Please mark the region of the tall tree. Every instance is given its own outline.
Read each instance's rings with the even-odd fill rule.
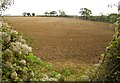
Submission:
[[[47,16],[50,14],[47,12],[43,13]]]
[[[8,7],[9,6],[14,3],[14,0],[0,0],[0,11],[7,9]]]
[[[66,16],[66,15],[65,11],[59,10],[59,16]]]
[[[26,14],[29,16],[31,16],[31,14],[29,13]]]
[[[32,13],[32,16],[35,16],[35,13]]]
[[[25,16],[28,14],[25,12],[23,12],[22,15]]]
[[[52,16],[54,16],[58,13],[55,11],[51,11],[50,14]]]
[[[80,12],[82,17],[83,16],[87,19],[92,13],[93,12],[89,9],[85,8],[81,8],[79,14]]]

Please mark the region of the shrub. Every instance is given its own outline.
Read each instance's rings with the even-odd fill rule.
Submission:
[[[16,31],[12,29],[13,28],[9,26],[5,23],[2,24],[4,25],[0,27],[0,37],[2,37],[2,42],[1,40],[2,46],[2,73],[3,71],[2,76],[2,81],[58,81],[61,77],[62,76],[58,73],[57,72],[55,76],[52,75],[52,71],[55,71],[53,70],[49,71],[47,67],[49,67],[49,64],[48,64],[44,62],[40,59],[35,56],[32,52],[32,48],[27,45],[26,40],[23,39],[22,35],[21,35]],[[46,67],[42,67],[41,64],[46,64]],[[58,74],[59,76],[59,77],[57,76]]]
[[[120,17],[116,20],[118,20],[117,23],[117,29],[118,27],[116,35],[113,36],[113,39],[108,47],[107,46],[105,52],[102,56],[102,60],[101,58],[102,62],[101,61],[100,65],[96,71],[94,76],[93,77],[93,81],[115,81],[119,82],[120,80]]]

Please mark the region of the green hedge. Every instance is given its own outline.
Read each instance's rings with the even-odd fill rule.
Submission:
[[[12,29],[13,28],[8,25],[6,24],[8,23],[3,23],[3,26],[0,27],[0,37],[2,37],[2,42],[1,40],[2,46],[2,57],[1,55],[2,59],[2,81],[6,82],[6,81],[10,82],[8,81],[59,81],[61,79],[61,75],[53,69],[52,65],[48,64],[49,63],[44,62],[39,58],[36,57],[32,52],[32,48],[28,46],[25,39],[23,39],[22,35],[21,35],[16,31]],[[55,72],[56,72],[56,74],[52,73]]]
[[[104,82],[109,81],[113,81],[120,82],[120,15],[119,18],[117,20],[117,31],[116,35],[113,36],[113,39],[108,47],[107,46],[104,54],[102,54],[102,56],[101,60],[102,60],[100,64],[100,65],[96,71],[94,76],[93,77],[93,81],[102,81]]]

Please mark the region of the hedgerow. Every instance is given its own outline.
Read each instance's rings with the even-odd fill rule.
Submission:
[[[112,40],[109,46],[107,47],[106,48],[104,55],[103,53],[102,56],[101,60],[99,64],[99,65],[94,73],[93,78],[92,76],[92,81],[104,81],[102,82],[111,81],[115,81],[119,82],[120,80],[120,15],[119,18],[118,17],[116,24],[117,24],[116,31],[117,29],[116,35],[114,35]]]
[[[49,63],[44,62],[39,58],[36,57],[32,52],[32,48],[28,46],[25,39],[23,39],[22,35],[21,35],[15,30],[6,23],[2,23],[2,26],[0,28],[0,37],[2,37],[2,42],[1,40],[2,48],[2,55],[1,53],[2,59],[2,80],[3,82],[10,81],[59,81],[61,79],[61,75],[53,69],[52,65],[48,64]]]

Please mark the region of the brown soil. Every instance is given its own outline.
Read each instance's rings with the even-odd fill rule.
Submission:
[[[32,44],[33,50],[35,54],[42,59],[53,64],[57,67],[63,67],[67,66],[71,67],[75,67],[79,65],[90,64],[88,65],[92,64],[97,63],[101,53],[104,53],[105,48],[109,43],[112,38],[113,34],[114,36],[114,31],[109,28],[109,23],[96,22],[92,21],[88,21],[70,18],[64,18],[46,17],[5,17],[6,21],[10,23],[16,30],[25,34],[29,37],[33,39]]]

